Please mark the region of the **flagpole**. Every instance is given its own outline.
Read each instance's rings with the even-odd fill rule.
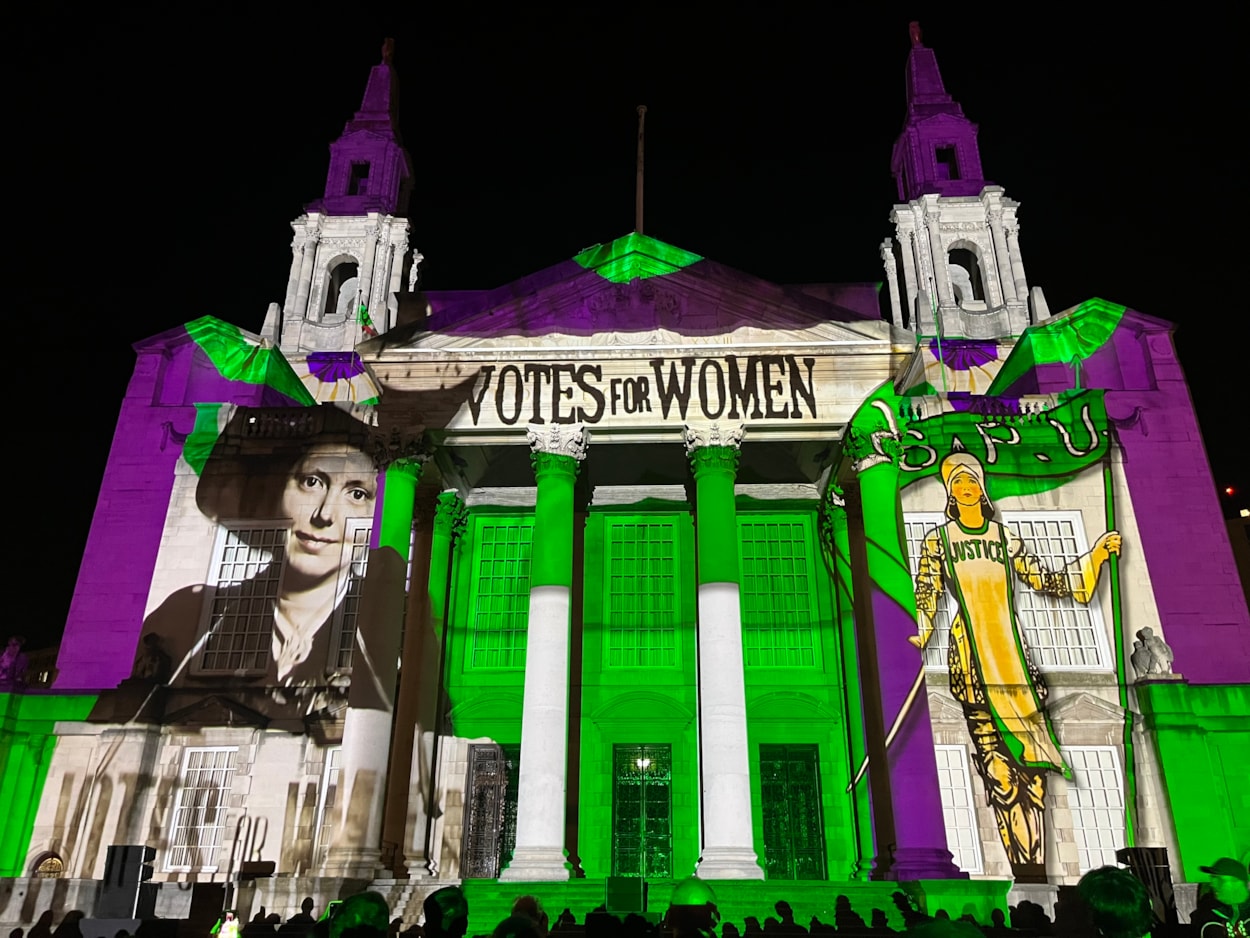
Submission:
[[[637,234],[643,234],[644,163],[644,139],[646,106],[641,104],[637,107],[638,121],[637,152],[636,161],[636,193],[635,216],[635,230]]]

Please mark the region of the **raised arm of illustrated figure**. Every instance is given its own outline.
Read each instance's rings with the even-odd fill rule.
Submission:
[[[934,632],[937,606],[945,588],[943,571],[944,559],[941,539],[938,531],[934,528],[924,537],[917,569],[915,592],[919,635],[909,636],[908,641],[916,647],[922,649],[928,644]]]
[[[1051,571],[1036,557],[1029,553],[1024,543],[1014,531],[1007,527],[1008,553],[1017,576],[1034,590],[1058,597],[1070,597],[1081,604],[1088,604],[1091,600],[1098,583],[1102,568],[1112,554],[1118,555],[1122,546],[1122,536],[1115,530],[1108,531],[1099,537],[1090,551],[1070,562],[1058,571]]]

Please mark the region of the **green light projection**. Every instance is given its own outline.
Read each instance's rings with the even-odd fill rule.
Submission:
[[[184,329],[204,352],[223,378],[266,386],[303,405],[310,406],[317,403],[281,353],[267,343],[258,344],[247,338],[239,328],[210,316],[205,316],[186,324]]]
[[[0,693],[0,816],[6,819],[0,827],[0,876],[13,878],[31,874],[24,868],[40,800],[57,741],[56,722],[85,720],[97,701],[96,695],[35,695]]]
[[[704,259],[700,256],[638,233],[634,232],[610,242],[586,249],[572,259],[580,265],[612,283],[627,283],[635,279],[644,279],[671,274]]]
[[[1061,363],[1073,366],[1076,371],[1076,386],[1080,386],[1080,365],[1106,344],[1125,313],[1126,307],[1093,297],[1070,312],[1028,327],[986,392],[989,397],[1008,393],[1014,384],[1039,365]]]

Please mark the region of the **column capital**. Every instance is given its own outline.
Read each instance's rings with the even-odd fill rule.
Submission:
[[[437,495],[434,519],[434,531],[436,535],[442,536],[453,539],[459,536],[463,531],[467,521],[467,512],[465,504],[456,491],[448,490]]]
[[[710,424],[684,425],[683,437],[688,457],[693,460],[697,451],[709,447],[717,447],[732,448],[735,452],[740,448],[745,432],[745,424],[741,423],[723,425],[714,422]]]
[[[412,475],[419,481],[423,466],[432,456],[431,449],[423,434],[408,435],[402,434],[398,427],[393,427],[389,436],[378,434],[374,435],[372,456],[375,466],[379,472],[395,469]]]
[[[525,428],[531,451],[531,460],[537,469],[539,458],[545,455],[569,457],[579,463],[585,459],[589,443],[589,433],[582,424],[560,424],[538,425],[531,424]]]
[[[844,449],[852,461],[852,469],[859,474],[877,466],[888,463],[897,465],[902,449],[900,434],[895,431],[880,430],[868,433],[850,429],[844,441]]]

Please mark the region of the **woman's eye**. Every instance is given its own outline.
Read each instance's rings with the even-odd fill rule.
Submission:
[[[320,478],[314,475],[310,475],[301,477],[300,484],[303,488],[312,489],[318,488],[321,484]]]
[[[358,502],[367,500],[369,497],[369,493],[365,490],[358,488],[350,490],[349,497]]]

